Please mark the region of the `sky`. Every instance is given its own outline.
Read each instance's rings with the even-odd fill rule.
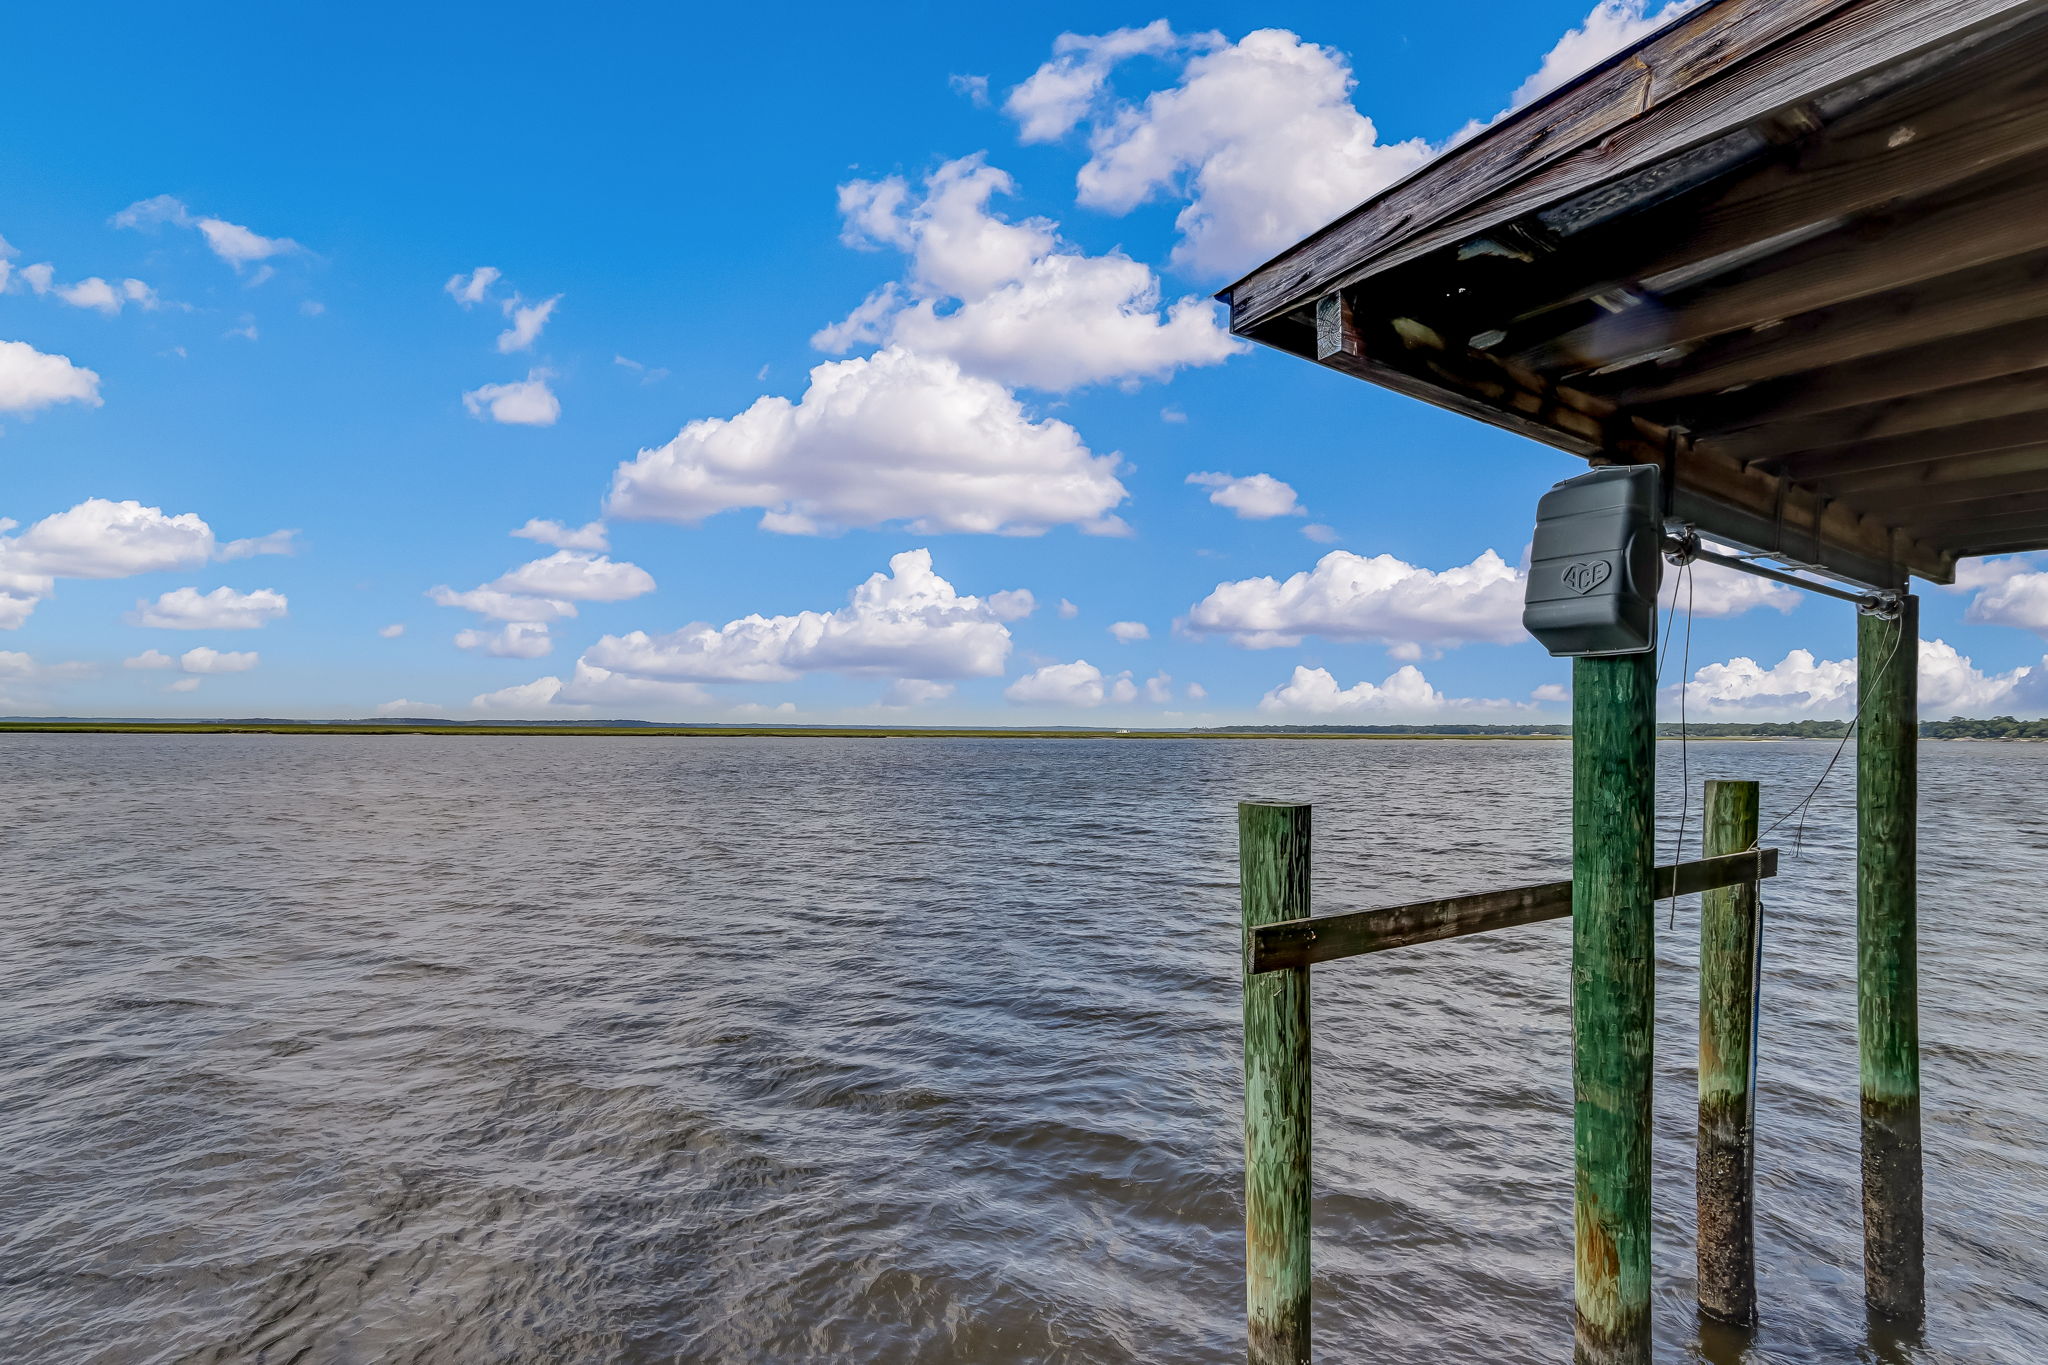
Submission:
[[[751,7],[45,7],[10,17],[16,52],[91,52],[91,61],[15,63],[0,103],[0,715],[422,717],[939,724],[1521,723],[1565,720],[1570,672],[1521,632],[1521,567],[1539,494],[1584,466],[1567,455],[1227,336],[1216,289],[1466,136],[1683,10],[1651,1],[1352,4]],[[1693,630],[1664,663],[1665,710],[1703,718],[1846,717],[1853,709],[1853,612],[1846,605],[1701,567],[1692,581]],[[1923,588],[1922,698],[1929,715],[2041,714],[2048,705],[2048,568],[2025,557],[1967,563],[1957,589]]]

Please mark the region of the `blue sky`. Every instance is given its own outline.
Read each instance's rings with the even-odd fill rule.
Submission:
[[[1630,0],[1573,3],[837,9],[465,7],[42,11],[10,20],[17,52],[91,51],[91,61],[18,63],[1,91],[0,518],[0,711],[19,714],[336,716],[410,714],[1097,724],[1560,719],[1567,667],[1518,635],[1518,566],[1539,492],[1581,467],[1568,457],[1279,355],[1233,347],[1207,298],[1230,277],[1658,18]],[[1700,577],[1693,705],[1729,715],[1845,714],[1854,621],[1846,607]],[[1929,710],[2040,713],[2048,576],[2009,560],[1924,604]]]

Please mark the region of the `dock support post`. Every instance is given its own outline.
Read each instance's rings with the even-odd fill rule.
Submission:
[[[1249,1365],[1303,1365],[1310,1360],[1310,1255],[1311,1109],[1309,968],[1303,967],[1249,974],[1250,927],[1310,916],[1311,806],[1244,802],[1239,806],[1240,864],[1246,969],[1243,1004],[1248,1354]]]
[[[1573,690],[1573,941],[1572,967],[1575,1194],[1575,1360],[1581,1365],[1648,1365],[1650,1358],[1650,1158],[1654,1001],[1653,845],[1655,662],[1651,654],[1575,659]]]
[[[1709,1316],[1743,1327],[1754,1323],[1756,1314],[1754,1244],[1754,1071],[1761,940],[1758,884],[1751,882],[1706,891],[1701,900],[1698,1062],[1699,1099],[1696,1168],[1698,1305]],[[1742,852],[1756,845],[1759,820],[1759,788],[1756,782],[1711,780],[1705,786],[1703,856],[1712,857]]]
[[[1858,992],[1866,1304],[1876,1314],[1914,1323],[1924,1312],[1922,1156],[1917,1014],[1916,875],[1918,599],[1908,593],[1895,620],[1864,612],[1858,620],[1859,693],[1857,862]]]

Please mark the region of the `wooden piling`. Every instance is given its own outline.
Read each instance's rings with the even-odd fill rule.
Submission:
[[[1754,881],[1705,891],[1701,899],[1698,1059],[1699,1100],[1696,1166],[1698,1306],[1705,1314],[1738,1325],[1753,1324],[1756,1313],[1754,1253],[1754,1091],[1755,1023],[1760,961],[1760,898]],[[1713,780],[1705,785],[1703,853],[1709,858],[1753,848],[1758,834],[1759,788],[1756,782]]]
[[[1863,613],[1858,621],[1858,993],[1866,1304],[1885,1317],[1916,1321],[1924,1312],[1922,1165],[1917,1014],[1916,873],[1918,599],[1907,594],[1894,621]]]
[[[1239,808],[1242,910],[1245,933],[1244,1020],[1246,1248],[1249,1365],[1302,1365],[1310,1359],[1310,1252],[1311,1108],[1309,967],[1250,973],[1251,927],[1310,915],[1311,806],[1243,802]]]
[[[1575,1196],[1575,1360],[1581,1365],[1648,1365],[1650,1358],[1650,1150],[1654,1005],[1653,842],[1655,661],[1648,653],[1574,660],[1573,709],[1573,950],[1572,963]]]

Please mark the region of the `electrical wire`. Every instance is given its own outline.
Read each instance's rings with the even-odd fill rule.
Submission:
[[[1865,698],[1886,676],[1903,640],[1904,633],[1902,617],[1900,630],[1895,631],[1891,648],[1867,687],[1859,685],[1856,711],[1830,760],[1813,786],[1797,804],[1761,831],[1751,845],[1751,851],[1759,848],[1763,839],[1788,820],[1798,816],[1792,857],[1798,858],[1803,850],[1803,835],[1808,809],[1837,765],[1850,739],[1859,734]]]
[[[1689,816],[1689,733],[1686,704],[1690,672],[1689,668],[1690,640],[1694,618],[1693,562],[1689,557],[1682,566],[1687,600],[1687,620],[1679,680],[1681,776],[1681,810],[1675,838],[1673,860],[1674,869],[1683,859],[1684,836]],[[1675,870],[1669,906],[1669,927],[1674,929],[1678,896]],[[1677,596],[1674,584],[1673,607],[1675,611]]]

